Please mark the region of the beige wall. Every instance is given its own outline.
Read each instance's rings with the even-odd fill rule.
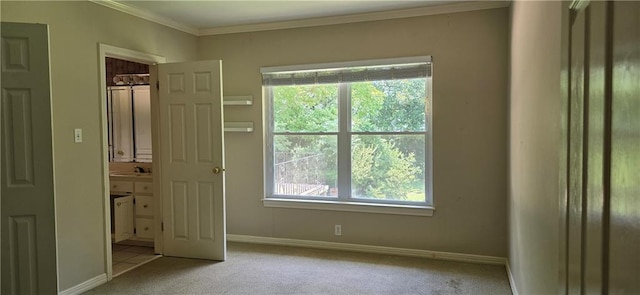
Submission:
[[[509,258],[517,289],[520,294],[557,294],[559,271],[559,225],[559,200],[560,194],[559,179],[560,155],[562,151],[561,134],[561,99],[560,82],[561,60],[561,2],[540,2],[516,1],[512,3],[511,30],[510,136],[509,223]]]
[[[248,134],[226,133],[228,233],[233,234],[376,245],[507,257],[506,179],[507,163],[509,10],[505,8],[453,14],[351,24],[203,37],[199,38],[200,59],[223,59],[224,95],[254,95],[254,106],[225,106],[225,119],[229,121],[255,121],[255,132]],[[434,152],[434,200],[436,209],[434,217],[422,217],[309,210],[265,208],[260,200],[264,197],[261,84],[260,67],[412,56],[432,55],[434,62],[433,97]],[[333,235],[333,224],[342,224],[343,234],[340,238]]]
[[[106,272],[104,257],[104,235],[103,181],[101,155],[102,150],[100,112],[98,60],[98,42],[163,56],[170,62],[196,59],[197,38],[87,1],[69,2],[15,2],[1,1],[1,20],[8,22],[43,23],[49,25],[52,99],[53,103],[53,128],[55,183],[58,229],[59,289],[64,290]],[[84,142],[80,144],[73,144],[73,128],[83,128]]]
[[[257,130],[251,134],[226,133],[227,162],[228,233],[235,234],[354,243],[497,256],[507,256],[507,193],[508,57],[509,9],[501,9],[354,24],[202,37],[198,38],[88,2],[13,2],[1,1],[1,21],[44,23],[49,25],[50,39],[54,145],[58,225],[60,290],[64,290],[105,272],[104,249],[102,152],[98,68],[98,42],[164,56],[168,62],[198,59],[223,59],[225,95],[254,95],[254,106],[225,107],[226,121],[255,121]],[[410,56],[432,55],[434,60],[434,199],[436,210],[434,217],[419,217],[307,210],[265,208],[261,201],[263,195],[262,118],[260,66],[270,66]],[[71,135],[74,128],[84,128],[84,144],[74,144]],[[343,237],[334,237],[332,226],[337,223],[343,224]]]

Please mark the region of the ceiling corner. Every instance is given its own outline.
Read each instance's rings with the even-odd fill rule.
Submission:
[[[121,3],[111,0],[87,0],[94,3],[100,5],[120,11],[136,17],[144,19],[152,22],[172,28],[196,36],[200,36],[200,31],[196,28],[153,13],[143,10]]]

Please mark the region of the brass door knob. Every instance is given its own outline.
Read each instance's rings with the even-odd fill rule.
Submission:
[[[124,155],[124,152],[121,150],[120,150],[116,153],[119,155]]]
[[[216,167],[212,169],[212,171],[214,174],[218,174],[223,171],[225,171],[225,169],[218,167]]]

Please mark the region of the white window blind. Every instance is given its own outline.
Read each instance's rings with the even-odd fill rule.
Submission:
[[[342,66],[339,64],[327,64],[324,68],[299,70],[284,68],[262,68],[263,86],[303,85],[343,83],[388,80],[423,78],[431,76],[431,62],[425,60],[424,62],[396,63],[386,65],[364,66]]]

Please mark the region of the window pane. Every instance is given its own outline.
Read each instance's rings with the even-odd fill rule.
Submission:
[[[333,197],[337,196],[337,136],[333,135],[274,135],[275,152],[274,167],[274,194],[279,195],[320,196]]]
[[[419,202],[425,202],[425,135],[352,135],[352,162],[352,197],[356,198]]]
[[[273,97],[274,132],[337,132],[338,128],[338,88],[337,84],[324,84],[322,85],[309,85],[275,86],[272,87]]]
[[[359,132],[425,131],[425,121],[426,81],[423,77],[419,79],[391,80],[351,83],[351,89],[352,99],[351,103],[352,113],[352,131]]]

